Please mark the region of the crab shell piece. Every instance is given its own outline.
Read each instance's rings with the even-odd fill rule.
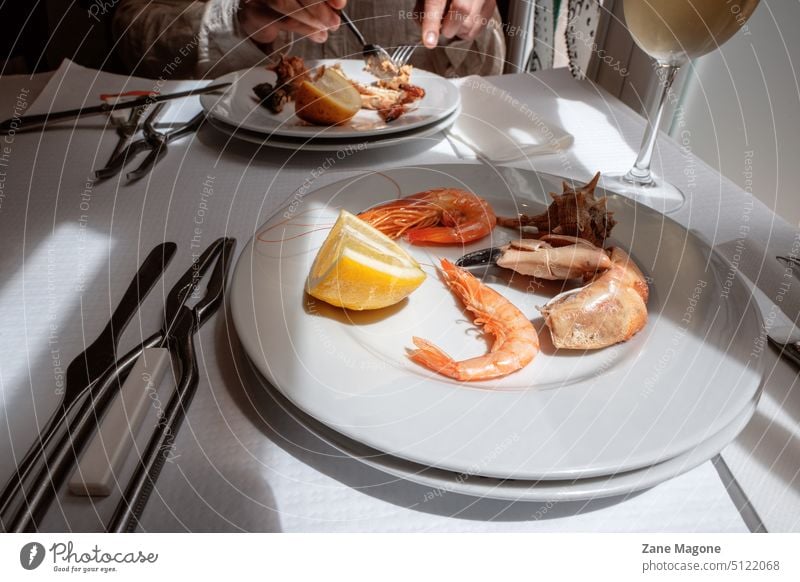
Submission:
[[[550,331],[553,343],[557,348],[576,349],[598,349],[628,340],[646,325],[649,288],[641,272],[626,253],[617,247],[610,250],[611,267],[596,276],[585,286],[562,293],[553,298],[540,310]]]
[[[502,249],[502,253],[497,260],[497,266],[511,269],[521,274],[548,280],[565,280],[582,277],[589,277],[612,266],[612,261],[604,251],[585,240],[563,235],[547,235],[539,239],[523,239],[509,243]]]

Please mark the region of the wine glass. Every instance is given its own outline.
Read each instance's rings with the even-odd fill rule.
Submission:
[[[638,156],[631,170],[624,174],[606,174],[603,179],[603,186],[666,213],[674,211],[682,206],[685,199],[683,193],[671,183],[653,177],[650,167],[653,152],[669,91],[679,68],[691,59],[709,53],[732,37],[745,23],[757,7],[759,0],[624,0],[624,13],[627,26],[636,44],[655,60],[660,90],[651,97],[647,126]]]

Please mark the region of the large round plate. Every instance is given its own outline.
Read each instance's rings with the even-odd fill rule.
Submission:
[[[757,399],[748,403],[729,425],[688,451],[660,463],[638,469],[605,476],[572,480],[551,480],[533,481],[513,479],[503,480],[453,472],[421,465],[370,448],[344,436],[312,418],[295,407],[271,386],[265,387],[282,411],[324,442],[346,455],[357,459],[367,465],[392,476],[428,487],[435,491],[443,491],[476,497],[512,501],[543,502],[560,502],[592,500],[631,494],[654,486],[691,470],[719,453],[743,430],[755,412]]]
[[[311,151],[338,151],[343,149],[352,148],[355,143],[352,139],[318,139],[292,138],[273,135],[268,135],[228,125],[214,118],[209,118],[210,124],[223,133],[232,137],[251,143],[283,149]],[[358,146],[364,149],[374,149],[398,145],[412,140],[428,138],[450,127],[454,123],[461,109],[457,108],[452,114],[432,124],[403,132],[393,133],[384,136],[368,137],[358,141]]]
[[[731,423],[756,394],[762,375],[754,344],[760,340],[760,319],[748,292],[736,274],[704,241],[663,215],[612,194],[607,201],[618,222],[611,243],[627,250],[651,281],[648,327],[624,344],[592,352],[553,350],[543,329],[541,354],[527,368],[501,379],[464,385],[437,375],[410,362],[406,356],[413,334],[430,339],[459,360],[486,350],[486,343],[432,269],[439,257],[456,258],[466,251],[507,242],[513,232],[499,227],[488,238],[464,247],[415,247],[409,249],[432,275],[408,300],[391,309],[362,313],[343,312],[303,295],[308,268],[341,207],[355,212],[377,203],[430,188],[448,186],[468,188],[489,200],[499,215],[540,212],[546,205],[548,191],[560,191],[558,179],[528,171],[463,164],[401,168],[358,176],[295,199],[262,228],[240,257],[231,288],[233,317],[245,349],[264,375],[301,410],[346,436],[381,451],[428,466],[490,477],[534,480],[583,478],[613,474],[652,465],[686,452]],[[484,280],[542,325],[535,307],[546,302],[560,287],[499,271]]]
[[[299,138],[341,138],[360,139],[410,130],[434,123],[450,115],[460,105],[460,93],[453,83],[433,73],[415,69],[411,78],[413,83],[425,89],[426,96],[414,104],[409,111],[395,121],[388,123],[382,120],[375,111],[361,110],[348,123],[336,126],[311,126],[295,116],[293,103],[288,104],[280,114],[274,114],[259,105],[252,89],[255,85],[265,82],[274,82],[276,74],[263,68],[252,68],[224,75],[215,81],[233,83],[222,96],[210,94],[200,96],[201,105],[207,114],[229,125],[269,135]],[[347,75],[356,80],[369,84],[376,78],[363,71],[364,62],[355,60],[322,60],[308,62],[308,67],[312,68],[322,64],[329,65],[339,63]]]

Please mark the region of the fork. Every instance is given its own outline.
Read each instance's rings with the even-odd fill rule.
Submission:
[[[421,44],[416,44],[414,45],[400,45],[396,47],[391,56],[392,62],[399,68],[407,64],[414,52]]]
[[[384,48],[378,45],[367,43],[363,35],[351,19],[344,10],[339,10],[338,13],[341,19],[356,37],[362,46],[362,55],[370,72],[378,78],[389,79],[393,77],[392,73],[383,69],[380,65],[385,61],[389,61],[391,64],[396,65],[392,58]]]

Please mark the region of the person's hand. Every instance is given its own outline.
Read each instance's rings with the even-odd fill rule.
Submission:
[[[273,42],[281,30],[294,32],[315,42],[323,43],[327,40],[328,30],[337,30],[340,24],[340,18],[336,11],[344,8],[347,0],[241,0],[238,15],[239,24],[243,32],[255,42],[261,44]]]
[[[496,7],[496,0],[422,0],[417,2],[418,7],[421,3],[422,23],[422,37],[424,45],[428,48],[434,48],[437,44],[440,33],[449,39],[455,37],[467,40],[472,40],[485,28],[493,15]]]

